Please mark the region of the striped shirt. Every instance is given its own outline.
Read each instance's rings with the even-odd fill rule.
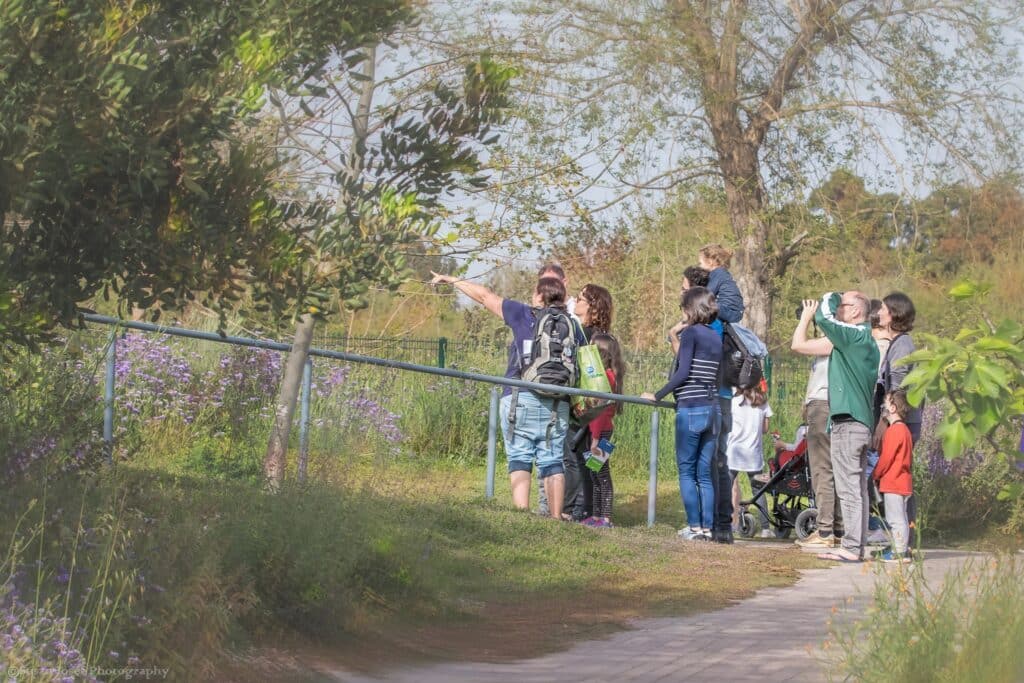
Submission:
[[[654,395],[660,400],[671,392],[674,396],[678,407],[714,404],[718,399],[718,370],[722,355],[722,341],[720,336],[706,325],[687,326],[681,334],[676,370],[665,386]]]

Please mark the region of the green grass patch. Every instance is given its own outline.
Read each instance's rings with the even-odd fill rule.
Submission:
[[[1013,683],[1024,679],[1024,567],[1010,554],[971,562],[950,574],[938,585],[928,583],[921,568],[910,565],[899,567],[876,585],[873,602],[863,620],[832,634],[842,653],[841,663],[843,679],[869,682],[898,680],[910,683],[953,683],[963,681],[994,683]]]
[[[38,526],[13,563],[72,568],[70,584],[54,582],[55,572],[20,576],[22,595],[53,593],[65,601],[71,613],[87,599],[87,578],[101,560],[110,563],[108,574],[129,577],[120,612],[112,615],[104,646],[151,666],[167,666],[179,674],[216,676],[238,666],[226,653],[250,652],[271,643],[331,652],[341,665],[367,668],[412,658],[508,658],[532,655],[616,627],[632,617],[683,613],[714,608],[764,587],[795,581],[796,569],[814,563],[795,549],[682,544],[675,537],[675,525],[628,526],[645,518],[646,504],[624,503],[616,530],[598,531],[510,509],[506,482],[497,501],[482,498],[482,470],[468,471],[451,467],[385,466],[347,467],[344,481],[269,494],[247,482],[210,480],[122,466],[116,472],[51,484],[48,496],[61,502],[27,521]],[[122,529],[113,559],[79,557],[76,565],[70,556],[75,527],[94,528],[103,520]],[[3,501],[8,513],[24,508],[31,494],[27,487]],[[626,501],[645,485],[622,481]],[[4,537],[15,537],[12,514],[5,514]]]

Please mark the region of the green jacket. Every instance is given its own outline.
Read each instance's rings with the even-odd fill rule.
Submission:
[[[832,292],[824,295],[815,316],[815,322],[834,347],[829,359],[828,371],[830,416],[849,415],[869,428],[873,428],[873,395],[880,359],[878,347],[871,334],[869,323],[851,324],[839,321],[836,316],[841,300],[840,293]]]

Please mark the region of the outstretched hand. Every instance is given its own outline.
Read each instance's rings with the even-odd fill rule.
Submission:
[[[444,284],[452,284],[457,280],[452,276],[448,275],[440,274],[430,271],[432,276],[431,285]]]

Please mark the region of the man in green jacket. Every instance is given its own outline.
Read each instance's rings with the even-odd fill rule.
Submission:
[[[815,322],[832,344],[828,370],[829,411],[831,430],[831,451],[836,493],[840,503],[845,530],[840,549],[818,556],[823,559],[856,563],[863,559],[869,509],[867,481],[864,475],[873,424],[873,393],[879,362],[878,346],[872,336],[868,319],[870,300],[862,293],[854,290],[841,293],[831,292],[824,295],[815,314]]]

